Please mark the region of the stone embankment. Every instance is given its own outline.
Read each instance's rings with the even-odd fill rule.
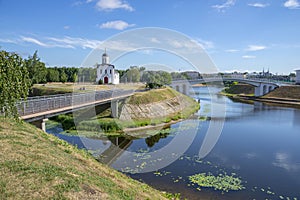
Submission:
[[[158,102],[143,104],[133,104],[127,103],[123,106],[122,111],[120,116],[120,120],[125,120],[146,119],[150,119],[166,117],[183,111],[186,107],[190,106],[191,102],[182,96],[177,96],[170,99],[163,100]]]

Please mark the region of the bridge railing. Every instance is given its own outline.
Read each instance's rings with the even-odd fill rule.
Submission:
[[[244,80],[257,82],[261,82],[279,84],[290,84],[292,85],[296,83],[292,82],[286,81],[271,79],[273,78],[262,78],[256,77],[258,78],[252,77],[245,77],[233,76],[226,75],[222,76],[211,76],[200,78],[194,79],[196,78],[190,79],[173,79],[172,82],[179,82],[183,81],[190,82],[198,82],[196,81],[205,82],[214,81],[216,80],[221,81],[222,79],[225,81],[229,79],[240,80]]]
[[[105,91],[100,91],[80,93],[71,93],[60,95],[54,95],[34,97],[30,97],[26,100],[22,100],[17,103],[18,113],[22,116],[43,112],[62,108],[81,105],[87,103],[91,103],[99,101],[117,98],[123,96],[131,95],[133,92],[133,90],[109,90]]]

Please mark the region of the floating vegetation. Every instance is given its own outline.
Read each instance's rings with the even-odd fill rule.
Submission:
[[[171,172],[167,171],[163,171],[161,172],[157,171],[153,173],[154,175],[159,176],[165,176],[169,174],[171,174]]]
[[[231,190],[232,190],[236,191],[245,189],[245,188],[242,184],[242,180],[234,175],[220,174],[217,176],[215,176],[211,173],[199,173],[201,174],[197,174],[190,176],[189,177],[190,182],[197,184],[201,187],[210,187],[215,189],[216,190],[220,190],[224,192],[228,192]]]
[[[296,197],[292,197],[281,195],[279,195],[274,192],[271,187],[264,187],[266,188],[260,187],[262,188],[255,186],[250,190],[253,192],[259,192],[263,193],[267,195],[265,198],[267,199],[271,198],[272,200],[276,194],[276,197],[277,195],[279,196],[275,199],[290,200],[295,200],[299,199]],[[273,197],[270,197],[271,196]]]
[[[200,116],[198,119],[201,121],[207,121],[211,120],[211,117],[207,116]]]

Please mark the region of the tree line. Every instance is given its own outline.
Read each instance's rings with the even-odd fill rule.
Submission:
[[[125,83],[134,83],[141,82],[146,83],[146,87],[151,89],[154,88],[159,88],[165,85],[167,85],[171,84],[172,80],[175,79],[190,79],[190,78],[186,73],[174,72],[168,73],[170,72],[162,71],[147,71],[145,67],[131,66],[129,69],[125,70],[118,70],[120,77],[120,82]]]
[[[36,50],[33,56],[29,56],[28,59],[24,59],[25,65],[29,73],[29,78],[31,79],[31,83],[34,84],[44,83],[51,82],[63,82],[61,83],[70,82],[74,82],[77,80],[78,68],[72,67],[52,67],[46,68],[45,63],[43,63],[40,59],[37,54]]]

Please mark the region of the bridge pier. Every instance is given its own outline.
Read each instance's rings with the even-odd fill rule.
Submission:
[[[263,93],[262,84],[259,84],[259,85],[255,87],[255,91],[254,94],[257,98],[258,97],[263,95],[262,91]]]
[[[29,122],[38,128],[44,131],[45,133],[46,131],[46,121],[48,121],[48,119],[46,118],[44,119],[39,120],[31,122]]]
[[[181,82],[176,84],[171,84],[170,86],[177,91],[185,95],[188,95],[190,90],[190,83],[189,85],[188,81],[185,80]]]
[[[111,104],[111,114],[113,118],[118,118],[119,115],[118,110],[118,105],[119,101],[117,99],[116,101],[112,101]]]
[[[276,88],[274,85],[264,84],[265,83],[261,83],[257,86],[255,86],[255,90],[254,95],[257,97],[262,96],[272,91]]]

